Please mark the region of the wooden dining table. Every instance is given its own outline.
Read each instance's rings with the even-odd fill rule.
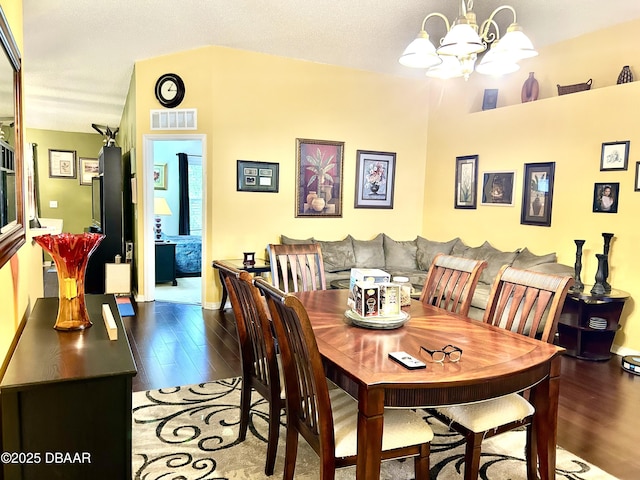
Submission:
[[[540,479],[545,480],[555,478],[557,423],[560,365],[562,348],[508,331],[413,300],[411,306],[403,307],[411,318],[402,326],[395,329],[372,329],[355,326],[346,315],[348,289],[296,293],[308,312],[324,364],[327,377],[358,400],[358,435],[356,479],[378,479],[380,475],[384,407],[431,407],[480,401],[530,389],[530,401],[535,408],[533,429],[538,459]],[[461,361],[438,363],[430,361],[428,354],[421,354],[420,346],[436,351],[449,343],[463,350]],[[388,353],[402,350],[426,363],[426,368],[409,370],[389,358]]]

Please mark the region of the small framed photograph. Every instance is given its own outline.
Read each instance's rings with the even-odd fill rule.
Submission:
[[[514,200],[515,171],[501,171],[497,172],[483,172],[482,192],[481,205],[514,206]]]
[[[49,178],[76,178],[77,175],[76,170],[76,151],[60,150],[55,150],[49,149]]]
[[[635,175],[634,191],[640,191],[640,162],[636,162]]]
[[[478,160],[479,155],[471,155],[456,157],[455,182],[455,187],[454,208],[459,209],[477,209]]]
[[[296,194],[295,217],[342,217],[342,190],[343,176],[344,142],[332,141],[303,139],[299,138],[295,140],[297,145],[296,160]]]
[[[483,102],[482,109],[483,110],[495,109],[497,105],[498,89],[485,89],[484,92]]]
[[[602,213],[617,213],[619,200],[619,183],[594,183],[593,212]]]
[[[393,209],[396,153],[357,150],[356,163],[356,191],[354,208],[372,208]]]
[[[279,163],[258,162],[254,161],[237,160],[237,191],[266,192],[277,193],[279,190]]]
[[[602,144],[600,171],[617,170],[627,170],[628,166],[628,162],[630,141],[620,141],[616,142],[610,142]]]
[[[167,164],[155,164],[153,168],[153,172],[154,188],[156,190],[167,190],[167,171],[168,167]]]
[[[521,224],[541,226],[551,226],[551,222],[553,191],[554,180],[555,162],[549,162],[545,163],[532,163],[524,165],[524,173],[521,216]]]
[[[84,158],[80,157],[79,160],[79,179],[80,185],[91,185],[92,181],[91,179],[99,174],[99,162],[97,159],[89,158]]]

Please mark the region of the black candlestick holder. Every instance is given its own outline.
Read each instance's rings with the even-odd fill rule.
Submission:
[[[582,251],[585,240],[574,240],[576,247],[576,257],[574,267],[574,284],[570,289],[575,292],[580,292],[584,290],[584,285],[581,280],[582,260]]]
[[[606,293],[605,285],[604,284],[606,279],[605,274],[605,267],[606,255],[600,254],[596,254],[598,262],[598,266],[595,277],[595,283],[592,289],[591,288],[591,293],[595,295],[602,295]]]
[[[609,274],[609,256],[610,244],[612,239],[614,235],[613,233],[602,233],[604,241],[603,255],[605,256],[604,263],[604,276],[603,285],[606,292],[610,292],[612,287],[607,281]]]

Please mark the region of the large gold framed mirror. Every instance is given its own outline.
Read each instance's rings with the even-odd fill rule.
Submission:
[[[0,41],[2,45],[2,51],[0,55],[0,268],[4,265],[17,251],[25,242],[25,217],[23,184],[22,106],[21,77],[21,56],[3,11],[0,6]]]

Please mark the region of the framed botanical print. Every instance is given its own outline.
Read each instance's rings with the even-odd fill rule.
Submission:
[[[456,157],[455,182],[455,188],[454,207],[457,209],[474,209],[477,207],[478,159],[478,155],[464,156]]]
[[[76,170],[76,151],[60,150],[49,149],[49,178],[76,178],[77,175]]]
[[[295,217],[342,217],[342,189],[344,142],[304,139],[296,139],[297,147],[296,170],[296,198]]]
[[[524,165],[524,177],[521,216],[521,224],[544,226],[551,226],[551,216],[553,193],[555,162],[549,162],[547,163],[532,163]]]
[[[358,150],[356,160],[356,190],[354,208],[379,208],[392,209],[394,196],[395,167],[396,153],[370,151]]]
[[[168,170],[167,164],[156,164],[153,168],[153,175],[154,189],[159,190],[167,190],[167,168]]]

